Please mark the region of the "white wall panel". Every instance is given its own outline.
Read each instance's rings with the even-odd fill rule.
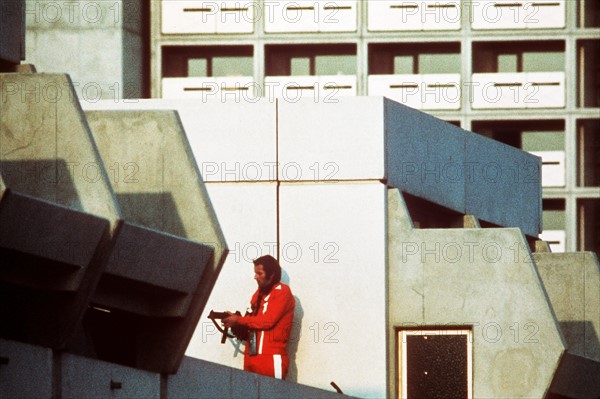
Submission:
[[[370,75],[368,79],[369,89],[369,95],[375,96],[382,95],[416,109],[428,110],[445,109],[460,109],[460,74],[434,74],[418,75],[407,74],[403,75]]]
[[[530,72],[525,75],[527,83],[524,87],[526,94],[523,100],[527,108],[561,108],[565,107],[565,72]]]
[[[278,98],[285,101],[294,102],[301,98],[308,98],[319,99],[319,76],[273,76],[271,77],[265,77],[265,94],[269,99]]]
[[[311,1],[301,0],[299,1],[271,1],[265,2],[265,32],[269,33],[282,32],[280,33],[291,32],[317,32],[319,28],[319,5],[317,1]]]
[[[216,24],[216,33],[252,33],[254,30],[254,21],[256,18],[254,14],[255,8],[258,4],[256,1],[246,0],[220,0],[216,2],[219,6]]]
[[[422,29],[422,25],[420,7],[420,1],[384,0],[368,0],[368,29],[371,31],[395,31],[400,30],[409,31]]]
[[[209,1],[197,1],[187,0],[183,1],[177,0],[164,0],[161,2],[162,12],[161,16],[162,20],[162,32],[166,34],[175,33],[181,33],[190,34],[199,33],[203,34],[210,33],[216,33],[218,8],[217,2]]]
[[[533,90],[525,91],[524,86],[527,81],[526,73],[477,73],[473,75],[473,100],[472,107],[475,109],[499,109],[526,108],[526,103],[523,101],[529,101],[529,96],[533,95]]]
[[[540,240],[547,241],[549,244],[551,251],[555,253],[558,252],[565,252],[566,242],[566,232],[563,230],[544,230],[539,236]]]
[[[381,179],[384,175],[384,143],[383,98],[341,97],[332,103],[325,101],[317,102],[307,99],[292,103],[280,101],[278,106],[279,138],[279,179],[283,181],[322,181],[346,179]]]
[[[565,4],[566,0],[561,0],[545,1],[540,1],[525,2],[524,9],[527,15],[526,15],[525,20],[527,28],[532,29],[557,28],[565,28]]]
[[[420,5],[421,18],[422,24],[422,30],[459,30],[461,27],[461,15],[462,13],[460,1],[423,1]]]
[[[472,25],[473,29],[489,30],[492,29],[533,29],[564,28],[565,24],[565,0],[547,1],[524,1],[502,0],[479,0],[472,3]]]
[[[83,110],[101,110],[105,109],[132,110],[157,109],[177,110],[205,182],[234,181],[262,181],[275,180],[277,176],[276,159],[276,103],[262,100],[255,103],[239,102],[220,102],[218,97],[211,97],[215,101],[154,99],[146,100],[99,101],[94,103],[81,102]]]
[[[538,151],[534,152],[532,151],[531,153],[542,158],[542,187],[565,187],[565,151]]]
[[[256,283],[253,278],[254,272],[252,260],[267,253],[277,257],[277,183],[206,183],[209,195],[230,251],[202,315],[194,335],[187,350],[186,355],[238,368],[243,368],[243,353],[236,352],[237,340],[228,340],[224,345],[220,344],[221,335],[207,317],[210,310],[221,311],[240,311],[244,314],[247,309],[252,295],[256,289]],[[243,352],[243,345],[238,348]]]
[[[238,101],[251,100],[255,99],[255,90],[257,85],[253,82],[253,77],[185,77],[181,78],[162,78],[162,98],[169,99],[201,99],[205,100],[213,97],[217,97],[224,100]]]
[[[385,334],[386,314],[385,305],[386,231],[385,226],[386,192],[385,184],[377,183],[337,183],[283,184],[280,189],[280,218],[281,262],[288,272],[291,287],[297,299],[296,320],[300,327],[300,338],[292,344],[296,346],[297,382],[330,390],[329,382],[334,381],[350,396],[380,398],[386,396],[386,363]]]
[[[341,0],[337,0],[333,1],[319,1],[319,22],[318,26],[320,32],[355,32],[357,29],[357,1]]]

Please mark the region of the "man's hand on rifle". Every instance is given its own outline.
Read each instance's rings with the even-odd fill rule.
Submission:
[[[222,322],[226,328],[229,328],[234,327],[238,324],[238,320],[240,316],[228,311],[226,312],[229,316],[226,318],[222,319]]]

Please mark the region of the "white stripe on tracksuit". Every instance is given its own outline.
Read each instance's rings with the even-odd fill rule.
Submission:
[[[282,379],[282,359],[281,355],[276,354],[278,355],[273,355],[274,367],[274,377],[278,379]]]

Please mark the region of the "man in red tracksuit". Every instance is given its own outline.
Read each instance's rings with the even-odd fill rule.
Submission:
[[[253,261],[254,265],[254,277],[259,287],[251,299],[251,314],[243,317],[231,313],[223,322],[226,327],[244,326],[250,330],[250,338],[246,344],[244,362],[244,370],[245,370],[285,380],[289,365],[289,359],[286,349],[292,327],[295,305],[295,300],[289,287],[281,282],[281,268],[276,259],[269,255],[265,255]]]

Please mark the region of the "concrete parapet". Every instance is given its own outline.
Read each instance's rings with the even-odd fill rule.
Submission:
[[[543,397],[549,388],[566,346],[527,244],[521,232],[517,229],[414,229],[400,190],[390,189],[388,199],[388,318],[388,347],[392,352],[396,346],[396,336],[399,331],[419,329],[465,329],[470,331],[472,338],[472,397],[501,398],[518,398]],[[397,374],[400,354],[391,352],[389,358],[391,396],[395,396],[400,383]]]
[[[118,341],[123,332],[107,327],[102,335],[96,335],[96,348],[103,348],[101,358],[153,371],[174,373],[177,369],[226,256],[227,247],[178,116],[174,111],[88,111],[86,115],[104,163],[108,168],[110,180],[122,212],[119,220],[123,220],[115,241],[115,246],[92,300],[98,307],[119,313],[111,317],[91,310],[87,315],[99,326],[105,322],[115,327],[129,315],[126,332],[135,343],[134,347],[122,348],[129,354],[125,357],[111,342]]]
[[[0,339],[0,393],[3,398],[15,398],[30,399],[49,398],[53,396],[53,361],[52,350],[19,342],[11,341]]]
[[[0,74],[0,176],[0,250],[3,266],[0,272],[2,307],[1,335],[5,337],[58,348],[64,347],[75,331],[104,265],[116,224],[108,222],[115,219],[119,212],[99,155],[72,89],[69,78],[65,75]],[[58,96],[57,92],[67,92],[71,95]]]

